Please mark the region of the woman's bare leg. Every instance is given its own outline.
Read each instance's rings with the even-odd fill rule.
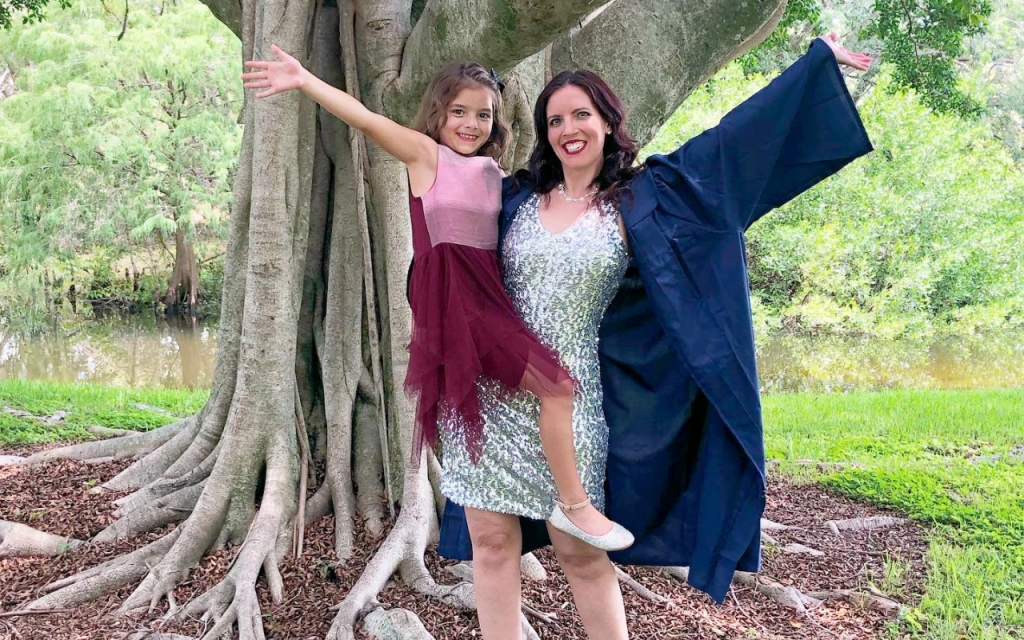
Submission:
[[[606,553],[548,525],[548,529],[558,561],[570,585],[577,608],[589,639],[594,640],[626,640],[628,635],[624,605],[616,572]]]
[[[473,549],[473,576],[478,615],[484,640],[521,640],[521,589],[520,560],[522,549],[522,540],[520,524],[517,516],[486,511],[467,507],[465,511]]]

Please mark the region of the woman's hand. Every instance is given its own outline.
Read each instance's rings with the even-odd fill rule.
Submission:
[[[832,49],[838,64],[848,66],[863,71],[867,70],[871,63],[871,57],[865,54],[850,52],[837,42],[837,35],[833,32],[819,38]]]
[[[256,94],[256,98],[262,98],[286,91],[300,89],[305,82],[306,71],[296,59],[283,51],[275,45],[271,45],[272,52],[276,55],[278,61],[249,61],[244,64],[248,67],[261,70],[241,74],[245,89],[267,89]]]

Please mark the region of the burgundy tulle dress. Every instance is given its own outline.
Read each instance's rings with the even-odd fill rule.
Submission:
[[[483,448],[484,434],[476,381],[481,376],[492,378],[512,389],[525,388],[542,397],[572,394],[572,380],[553,351],[541,343],[522,321],[503,285],[497,252],[502,170],[492,158],[484,156],[465,157],[440,144],[435,183],[422,197],[410,196],[414,259],[408,288],[413,319],[409,364],[405,384],[406,392],[416,399],[416,425],[413,443],[413,461],[418,461],[424,444],[436,449],[439,441],[438,418],[447,411],[458,412],[465,426],[465,444],[475,462]]]

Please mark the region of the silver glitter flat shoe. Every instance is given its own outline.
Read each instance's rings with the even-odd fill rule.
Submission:
[[[630,547],[634,541],[634,537],[629,531],[619,524],[614,522],[611,530],[603,535],[597,536],[586,533],[572,522],[565,514],[563,510],[574,510],[582,508],[590,504],[590,499],[583,502],[569,505],[556,500],[554,508],[549,520],[552,526],[559,530],[599,549],[607,551],[616,551]]]

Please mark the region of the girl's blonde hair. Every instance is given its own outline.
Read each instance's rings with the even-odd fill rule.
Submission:
[[[447,121],[447,112],[450,105],[462,89],[469,87],[482,86],[491,90],[494,96],[491,133],[489,139],[478,149],[477,154],[492,157],[500,164],[511,142],[511,130],[504,117],[503,102],[497,80],[480,65],[473,62],[454,62],[443,67],[432,79],[423,96],[417,113],[411,127],[440,143],[440,133]]]

